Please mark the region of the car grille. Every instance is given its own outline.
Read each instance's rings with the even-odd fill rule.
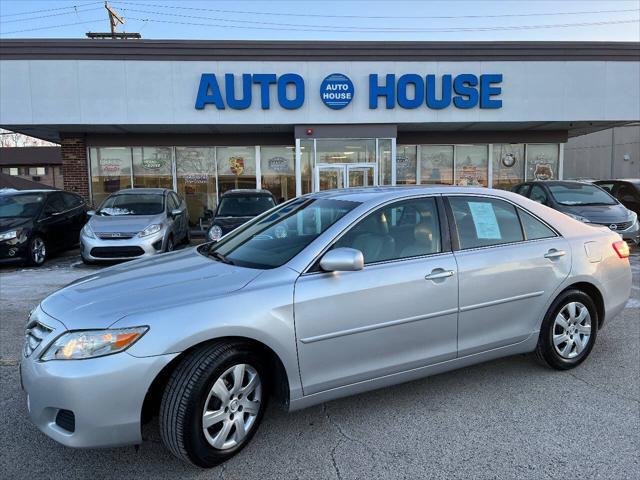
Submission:
[[[122,240],[131,239],[139,233],[137,232],[96,232],[96,236],[101,239],[106,240]]]
[[[41,323],[34,320],[27,325],[25,342],[23,352],[25,357],[29,357],[40,344],[44,338],[52,332],[52,329]]]
[[[144,254],[144,250],[140,247],[136,246],[124,246],[120,247],[95,247],[91,249],[90,253],[92,257],[99,258],[109,259],[110,258],[121,258],[136,257]]]
[[[607,227],[614,231],[623,231],[631,227],[632,223],[631,221],[626,221],[628,222],[612,223],[599,223],[599,224]],[[615,226],[615,228],[611,227]]]

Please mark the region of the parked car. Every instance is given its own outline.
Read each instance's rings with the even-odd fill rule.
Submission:
[[[619,180],[603,180],[595,182],[598,186],[604,189],[613,196],[621,203],[630,210],[640,216],[640,179],[623,179]]]
[[[565,370],[581,364],[591,352],[600,329],[625,307],[632,287],[628,245],[606,228],[594,228],[547,207],[510,192],[467,187],[397,187],[327,191],[293,199],[246,223],[218,241],[159,257],[118,265],[74,282],[43,300],[30,316],[20,370],[32,421],[48,436],[70,447],[101,447],[141,443],[141,420],[159,415],[160,436],[168,449],[177,457],[203,467],[212,467],[238,453],[256,432],[271,394],[292,410],[509,355],[533,352],[552,369]]]
[[[223,236],[258,215],[276,206],[276,199],[270,191],[266,190],[237,189],[228,191],[222,195],[207,235],[209,240],[217,241]]]
[[[94,263],[100,261],[128,260],[134,258],[148,257],[159,253],[172,251],[180,242],[189,244],[190,238],[186,202],[171,190],[159,188],[136,188],[117,191],[105,199],[97,211],[88,212],[91,217],[81,232],[81,255],[84,263]]]
[[[640,244],[640,227],[637,214],[626,207],[600,187],[589,183],[574,181],[532,181],[514,186],[513,191],[542,204],[562,212],[577,220],[590,224],[605,226],[620,234],[623,239],[634,245]]]
[[[79,233],[87,219],[86,205],[82,197],[74,193],[55,190],[21,190],[0,193],[0,262],[24,261],[32,265],[39,266],[43,264],[52,252],[63,250],[78,245]]]

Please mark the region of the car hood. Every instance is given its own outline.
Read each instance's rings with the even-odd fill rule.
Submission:
[[[221,217],[215,217],[211,225],[218,225],[224,230],[226,229],[231,230],[245,223],[255,217],[252,216],[232,217],[225,217],[219,216]]]
[[[0,219],[0,232],[8,231],[9,230],[20,227],[28,227],[32,225],[33,218],[17,217],[4,217]]]
[[[620,204],[615,204],[613,205],[596,205],[574,206],[561,205],[561,211],[565,213],[569,213],[582,216],[586,218],[593,223],[607,224],[614,223],[621,223],[629,220],[629,212],[627,208]]]
[[[90,220],[90,225],[92,230],[97,233],[128,232],[138,232],[143,230],[151,224],[157,223],[161,223],[164,217],[161,213],[158,215],[138,216],[131,215],[109,216],[94,215]]]
[[[258,276],[262,271],[225,264],[202,255],[193,248],[117,265],[80,279],[57,291],[42,301],[41,306],[44,312],[65,324],[69,330],[106,328],[125,316],[142,311],[146,312],[206,300],[241,289]]]

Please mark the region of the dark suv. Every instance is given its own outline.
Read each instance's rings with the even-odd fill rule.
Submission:
[[[598,186],[590,183],[575,181],[533,181],[517,185],[511,190],[517,193],[564,213],[577,220],[587,223],[605,226],[618,233],[628,242],[636,245],[640,243],[640,228],[637,214],[627,208],[607,192]]]
[[[241,189],[227,191],[222,195],[207,235],[208,240],[213,241],[217,241],[224,235],[253,218],[275,206],[276,202],[275,198],[271,192],[267,190],[260,190]]]

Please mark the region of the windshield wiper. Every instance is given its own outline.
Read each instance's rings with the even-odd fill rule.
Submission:
[[[208,255],[226,264],[234,265],[234,264],[231,260],[226,258],[226,256],[225,256],[220,253],[216,251],[210,251],[209,250]]]

